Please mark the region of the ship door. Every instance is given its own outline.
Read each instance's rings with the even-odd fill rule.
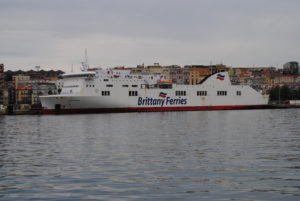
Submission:
[[[61,110],[61,104],[55,104],[55,111],[58,112]]]

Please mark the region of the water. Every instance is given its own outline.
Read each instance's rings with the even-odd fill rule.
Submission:
[[[0,116],[0,200],[187,200],[300,200],[300,126],[299,122],[300,110],[257,110],[145,113],[99,114],[92,115],[26,116]]]

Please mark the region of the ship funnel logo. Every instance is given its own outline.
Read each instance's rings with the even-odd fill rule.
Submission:
[[[166,98],[167,94],[168,93],[160,92],[159,95],[159,97]]]
[[[218,79],[223,81],[225,77],[225,75],[219,74],[217,74],[217,79]]]

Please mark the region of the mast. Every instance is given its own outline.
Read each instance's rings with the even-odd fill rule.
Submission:
[[[86,61],[82,62],[82,66],[81,70],[85,72],[87,72],[89,68],[88,60],[87,53],[87,48],[85,48],[85,60]]]

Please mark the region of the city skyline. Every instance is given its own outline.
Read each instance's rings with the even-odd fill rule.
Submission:
[[[119,0],[87,1],[80,0],[52,1],[44,1],[30,0],[26,1],[4,0],[0,2],[0,63],[4,63],[7,70],[28,70],[38,66],[46,70],[48,66],[55,70],[70,71],[73,64],[75,70],[79,70],[80,62],[84,60],[84,48],[88,49],[89,64],[93,67],[134,66],[141,64],[150,65],[157,62],[163,65],[179,64],[178,65],[221,63],[232,66],[269,66],[282,67],[287,61],[299,61],[300,43],[298,36],[300,32],[299,11],[300,2],[295,0],[282,1],[278,0],[259,0],[247,1],[229,0],[225,1],[209,0],[198,1],[194,0],[181,1],[177,0],[167,0],[163,1],[153,0],[144,1],[132,0],[123,1]]]

